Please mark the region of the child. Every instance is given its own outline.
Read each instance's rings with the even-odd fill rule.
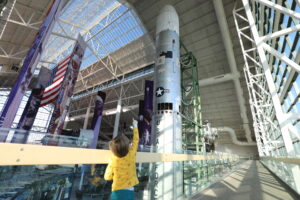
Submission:
[[[130,142],[128,138],[124,135],[120,135],[116,137],[109,143],[109,147],[113,154],[111,159],[106,169],[104,177],[105,180],[113,180],[112,189],[111,200],[120,200],[118,199],[127,200],[134,200],[134,190],[133,186],[137,185],[139,182],[137,178],[136,171],[135,160],[136,162],[136,154],[138,145],[139,137],[137,125],[137,121],[133,119],[133,141],[131,147]]]

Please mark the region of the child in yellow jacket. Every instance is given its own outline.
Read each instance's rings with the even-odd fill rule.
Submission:
[[[134,190],[133,186],[137,185],[139,182],[136,173],[136,164],[135,166],[136,158],[136,154],[138,146],[139,137],[137,125],[137,121],[133,119],[133,141],[131,147],[130,142],[128,138],[124,135],[120,135],[116,137],[109,143],[109,147],[113,154],[105,172],[104,179],[113,181],[112,188],[111,200],[120,200],[118,199],[127,200],[134,200]]]

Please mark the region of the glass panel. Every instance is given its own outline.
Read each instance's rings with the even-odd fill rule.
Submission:
[[[85,199],[95,198],[98,199],[108,199],[111,192],[111,182],[104,180],[103,176],[107,165],[103,164],[95,165],[82,165],[49,165],[27,166],[4,166],[0,167],[0,199],[10,198],[19,200],[26,199]],[[227,158],[229,154],[211,153],[206,155],[214,156],[215,159],[195,161],[174,162],[183,166],[183,177],[182,181],[184,190],[182,195],[186,198],[192,196],[197,192],[209,186],[227,175],[239,164],[246,160],[246,158]],[[155,177],[155,172],[152,166],[159,163],[137,163],[136,166],[139,183],[134,189],[136,199],[142,199],[147,197],[154,191]],[[143,148],[139,151],[150,151],[150,148]],[[189,151],[183,153],[192,154],[196,154],[195,152]]]
[[[273,160],[269,160],[265,158],[262,159],[263,164],[267,166],[273,173],[289,186],[293,189],[299,194],[300,194],[299,182],[300,180],[298,177],[300,176],[300,167],[299,165],[291,164],[285,162],[281,162]]]
[[[60,146],[69,147],[73,147],[88,148],[90,143],[91,143],[91,138],[88,138],[87,133],[88,130],[84,131],[85,135],[72,136],[60,135],[55,135],[48,133],[32,131],[30,131],[15,129],[0,128],[0,135],[6,136],[7,134],[6,143],[16,143],[41,145]]]

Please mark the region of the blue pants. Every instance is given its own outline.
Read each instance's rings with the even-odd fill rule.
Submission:
[[[130,190],[126,190],[126,189],[124,190],[120,190],[112,191],[111,195],[110,200],[132,200],[136,199],[134,197],[134,191]]]

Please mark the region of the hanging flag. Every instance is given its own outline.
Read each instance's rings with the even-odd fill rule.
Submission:
[[[145,81],[144,98],[144,113],[145,131],[143,135],[144,139],[144,145],[146,145],[150,146],[151,144],[151,134],[152,130],[151,129],[153,110],[153,94],[154,82],[149,80],[147,80]]]
[[[145,128],[144,125],[144,100],[139,100],[139,104],[138,119],[138,124],[139,140],[139,145],[144,145],[144,141],[143,134]]]
[[[45,88],[40,106],[41,107],[42,107],[49,104],[54,102],[57,99],[59,91],[60,91],[61,87],[61,85],[65,76],[66,70],[67,72],[68,65],[70,61],[70,56],[69,56],[62,61],[54,68],[52,73],[51,76],[52,83],[46,88]]]
[[[98,91],[96,98],[94,110],[94,113],[92,121],[92,128],[94,132],[94,138],[89,148],[94,149],[96,149],[101,125],[103,109],[106,96],[106,93],[101,91]]]
[[[51,118],[49,123],[48,132],[52,133],[52,134],[56,133],[59,134],[62,130],[65,118],[69,110],[69,107],[71,99],[78,75],[79,73],[80,67],[86,46],[86,44],[83,39],[81,35],[79,35],[76,43],[75,44],[72,54],[71,54],[69,63],[67,66],[63,80],[60,87],[61,88],[58,94],[57,98],[54,103],[55,107]]]
[[[154,82],[146,79],[145,83],[144,96],[144,100],[139,102],[139,119],[138,123],[140,138],[139,144],[142,145],[150,146],[151,144],[151,130],[153,107],[153,88]]]
[[[7,128],[11,128],[18,109],[20,105],[22,99],[26,91],[31,80],[41,55],[46,42],[51,33],[54,22],[55,17],[59,15],[62,5],[62,0],[56,0],[53,4],[49,13],[40,27],[39,31],[36,36],[34,41],[25,59],[17,80],[10,93],[2,110],[0,117],[0,127]],[[8,132],[0,137],[0,142],[5,141],[7,136]]]

